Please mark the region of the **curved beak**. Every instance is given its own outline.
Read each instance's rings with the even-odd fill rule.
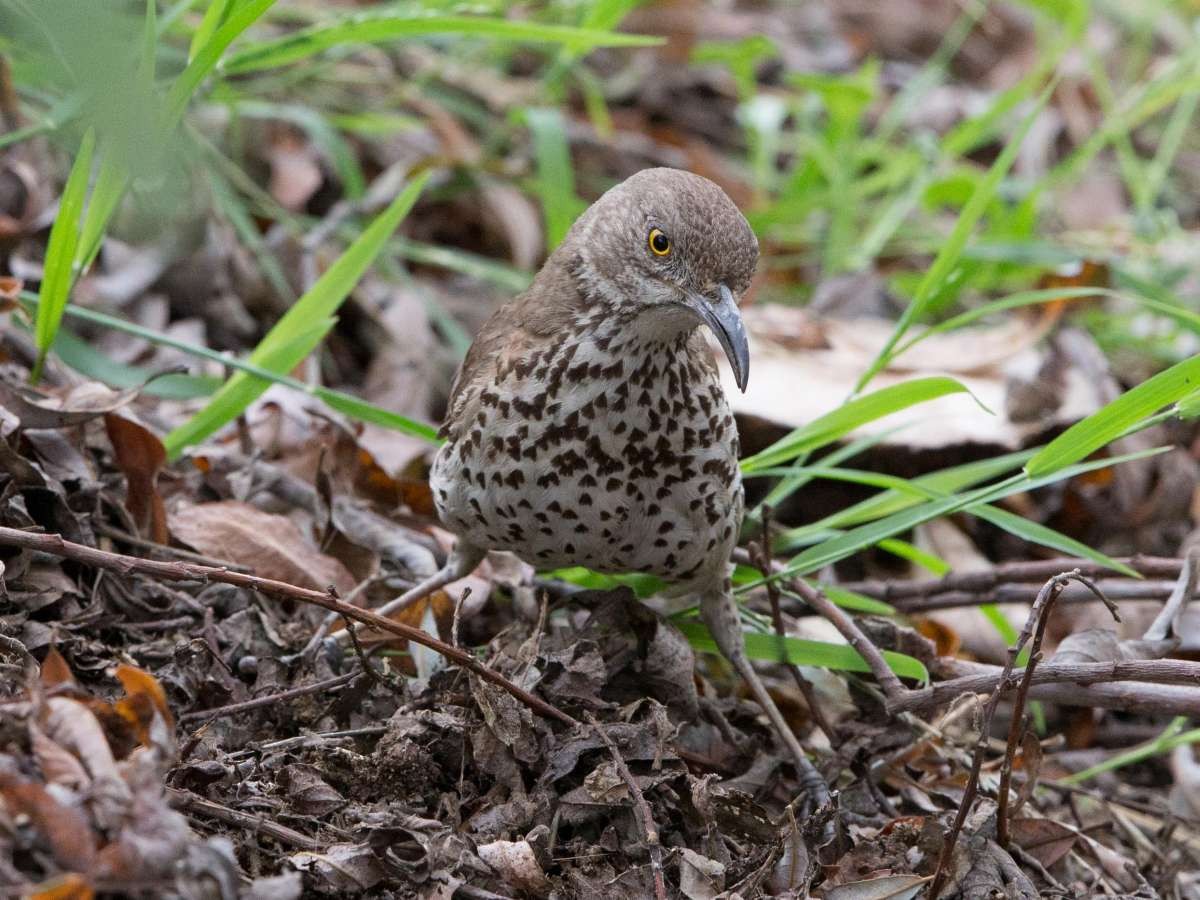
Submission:
[[[715,299],[696,294],[688,294],[687,304],[715,334],[730,364],[737,385],[741,391],[745,392],[748,381],[749,357],[748,340],[737,303],[730,289],[724,284],[720,284]]]

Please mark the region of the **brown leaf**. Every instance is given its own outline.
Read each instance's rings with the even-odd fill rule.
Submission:
[[[20,292],[23,287],[23,281],[17,278],[9,276],[0,276],[0,312],[9,312],[16,308]]]
[[[70,427],[81,424],[116,410],[132,401],[141,389],[133,389],[115,392],[94,384],[95,390],[77,390],[68,398],[55,398],[0,378],[0,404],[19,419],[24,429],[53,429]]]
[[[138,743],[147,746],[154,746],[157,737],[154,727],[156,718],[160,718],[165,727],[164,734],[173,736],[174,720],[167,703],[166,694],[159,682],[150,674],[140,669],[126,665],[118,665],[116,674],[126,692],[126,696],[112,705],[117,714],[136,734]]]
[[[157,477],[168,459],[165,449],[159,438],[140,424],[125,417],[110,413],[105,416],[105,424],[118,466],[126,477],[127,489],[125,505],[141,534],[158,543],[166,543],[169,538],[164,505],[157,488]]]
[[[207,555],[251,567],[257,575],[316,590],[324,590],[331,585],[344,595],[355,587],[355,579],[339,561],[318,551],[305,537],[292,521],[282,516],[266,513],[240,501],[224,501],[183,507],[169,516],[170,530],[176,537]]]
[[[12,812],[26,815],[48,847],[57,863],[64,869],[83,872],[89,871],[96,856],[96,844],[95,837],[84,814],[78,808],[62,804],[47,792],[44,786],[31,782],[21,783],[8,773],[0,772],[0,796]]]
[[[40,673],[40,680],[43,686],[47,688],[57,687],[61,685],[75,685],[75,679],[67,663],[55,646],[51,646],[41,666]]]
[[[40,883],[34,886],[28,897],[32,900],[92,900],[95,894],[90,882],[81,874],[72,872]]]
[[[1015,842],[1048,869],[1073,849],[1079,836],[1073,829],[1048,819],[1038,818],[1014,818],[1010,824],[1010,831]]]

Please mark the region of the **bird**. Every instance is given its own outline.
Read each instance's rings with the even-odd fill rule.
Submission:
[[[807,762],[802,749],[745,653],[730,575],[744,510],[737,427],[703,328],[712,332],[728,360],[737,386],[744,392],[749,376],[749,345],[738,304],[751,282],[759,257],[757,238],[739,208],[715,182],[682,170],[649,167],[609,189],[578,218],[525,292],[499,307],[478,332],[452,385],[429,482],[440,521],[457,539],[442,570],[384,607],[400,609],[471,573],[489,550],[510,551],[540,570],[581,565],[602,573],[645,572],[666,581],[673,596],[693,596],[718,648],[742,677],[800,768]]]

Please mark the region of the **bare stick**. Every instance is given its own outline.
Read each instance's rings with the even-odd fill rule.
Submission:
[[[249,700],[231,704],[221,707],[190,712],[177,717],[181,725],[187,722],[204,719],[213,720],[245,711],[284,702],[298,697],[335,689],[351,682],[362,673],[352,672],[280,692],[272,693]]]
[[[29,532],[0,526],[0,545],[16,546],[74,560],[90,566],[124,575],[142,574],[167,581],[214,581],[251,589],[265,595],[281,597],[318,606],[381,631],[390,633],[427,647],[503,689],[543,716],[573,726],[579,724],[575,719],[542,699],[521,688],[474,658],[470,653],[445,643],[422,630],[385,618],[367,610],[347,604],[329,594],[270,579],[182,561],[172,562],[149,560],[109,552],[67,541],[59,535]]]
[[[1090,560],[1071,558],[1058,558],[1044,560],[1004,563],[987,570],[975,572],[953,573],[938,579],[891,581],[870,580],[844,583],[841,587],[899,606],[908,598],[927,597],[952,591],[962,591],[976,594],[985,593],[1002,584],[1027,582],[1040,583],[1062,572],[1077,570],[1082,575],[1091,579],[1114,576],[1113,570]],[[1182,559],[1144,556],[1139,555],[1118,560],[1147,578],[1176,579],[1182,566]]]
[[[944,839],[928,896],[932,900],[937,900],[945,881],[950,862],[959,836],[977,793],[980,773],[986,752],[992,721],[1002,693],[998,684],[985,706],[973,756],[972,765],[962,799],[951,827]],[[1000,683],[1004,683],[1010,677],[1020,651],[1029,638],[1033,623],[1053,594],[1060,592],[1069,580],[1070,575],[1058,574],[1049,579],[1043,587],[1023,629],[1009,652]]]
[[[642,828],[650,856],[657,900],[667,900],[667,895],[662,862],[662,850],[657,830],[650,807],[614,741],[590,712],[586,717],[596,733],[608,748],[619,773],[629,789],[635,807],[640,815]]]
[[[1040,609],[1036,603],[1030,617],[1036,614],[1037,624],[1030,650],[1029,661],[1021,678],[1010,720],[1010,724],[1005,753],[1002,764],[998,794],[997,823],[997,841],[1001,847],[1006,848],[1010,845],[1008,814],[1009,794],[1013,763],[1017,747],[1022,739],[1025,726],[1024,711],[1033,674],[1041,659],[1041,648],[1050,612],[1062,590],[1051,590]],[[1068,577],[1080,582],[1096,593],[1105,604],[1116,621],[1120,622],[1119,610],[1092,583],[1077,572],[1072,572]]]
[[[889,701],[898,700],[909,692],[888,665],[882,654],[862,631],[849,615],[831,601],[819,590],[810,586],[801,579],[795,579],[787,583],[813,609],[829,621],[866,662]]]
[[[813,685],[800,671],[798,667],[790,664],[786,665],[808,706],[814,722],[826,737],[832,747],[838,747],[838,740],[817,699]],[[762,539],[760,545],[750,544],[750,558],[765,578],[772,570],[770,527],[772,509],[768,504],[762,504]],[[780,658],[787,659],[783,649],[785,631],[779,587],[777,581],[767,581],[766,588],[771,608],[773,625],[780,642]]]
[[[1186,660],[1119,660],[1093,663],[1060,663],[1052,661],[1038,666],[1031,679],[1035,697],[1048,698],[1057,691],[1038,691],[1036,686],[1054,687],[1068,683],[1077,696],[1072,705],[1095,705],[1107,708],[1132,708],[1110,702],[1095,702],[1103,699],[1103,693],[1092,693],[1074,685],[1095,685],[1099,687],[1118,687],[1108,682],[1133,682],[1168,685],[1188,685],[1194,690],[1179,693],[1173,702],[1180,704],[1179,714],[1200,715],[1200,693],[1193,689],[1200,686],[1200,663]],[[912,690],[887,705],[889,713],[911,712],[927,713],[950,703],[965,693],[985,693],[998,689],[1005,693],[1015,689],[1026,672],[1023,668],[1005,672],[1001,667],[956,660],[938,660],[939,675],[962,673],[958,676],[923,689]],[[1158,694],[1160,702],[1167,702],[1173,694]]]
[[[271,838],[284,845],[307,851],[320,851],[326,848],[324,843],[276,822],[264,815],[255,815],[236,810],[186,791],[167,787],[167,799],[171,806],[191,814],[224,822]]]

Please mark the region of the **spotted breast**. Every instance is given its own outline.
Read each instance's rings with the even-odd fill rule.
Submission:
[[[568,328],[511,346],[485,381],[465,387],[455,428],[446,429],[447,441],[436,456],[431,481],[441,521],[475,547],[512,551],[540,569],[579,564],[603,572],[643,571],[682,585],[709,578],[726,567],[743,511],[736,428],[707,345],[699,333],[665,329],[599,304],[575,312]]]

